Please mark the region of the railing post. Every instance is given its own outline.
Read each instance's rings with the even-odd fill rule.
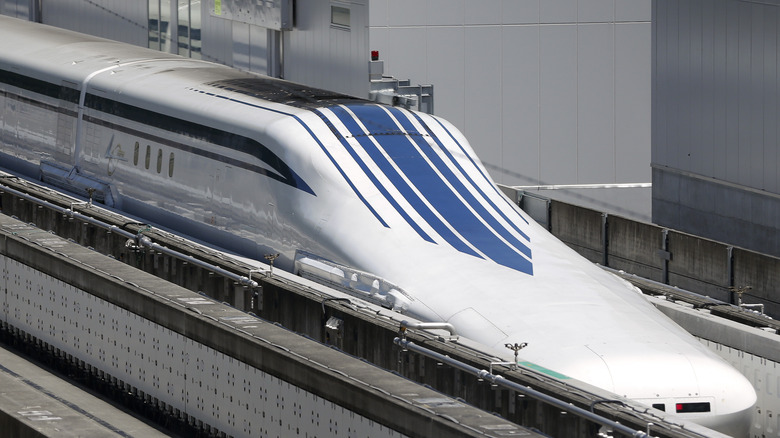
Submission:
[[[602,241],[602,264],[605,268],[609,266],[609,249],[608,226],[608,213],[602,213],[601,233]]]

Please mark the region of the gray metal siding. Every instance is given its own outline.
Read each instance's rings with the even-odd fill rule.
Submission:
[[[648,181],[649,167],[651,152],[649,145],[651,136],[651,109],[649,104],[651,77],[651,26],[649,22],[620,24],[615,26],[615,120],[614,124],[615,140],[615,181]],[[632,9],[625,11],[626,19],[633,19]],[[633,4],[641,2],[629,2]],[[619,12],[621,8],[615,8]]]
[[[652,148],[653,180],[653,220],[660,224],[774,254],[780,253],[777,221],[780,204],[780,176],[778,172],[778,133],[780,77],[778,70],[780,46],[780,4],[776,1],[759,2],[736,0],[655,0],[653,15],[653,144]]]
[[[23,19],[30,19],[30,0],[0,0],[0,13],[13,17]]]
[[[350,31],[333,27],[330,22],[330,2],[318,0],[298,0],[296,4],[297,18],[295,29],[284,34],[284,78],[292,81],[362,97],[368,97],[368,64],[370,57],[367,29],[369,16],[367,4],[360,1],[339,1],[334,4],[350,8]]]
[[[502,47],[513,47],[513,56],[503,57],[503,76],[506,80],[502,84],[501,114],[502,126],[513,126],[515,131],[502,137],[503,157],[502,168],[511,170],[517,177],[512,180],[521,185],[535,182],[528,176],[539,175],[542,151],[541,147],[532,147],[541,144],[540,124],[541,120],[540,93],[538,87],[527,85],[541,83],[540,54],[540,32],[538,26],[509,26],[503,28]],[[439,102],[443,93],[438,92],[441,87],[436,90],[437,108],[443,108]],[[503,147],[505,143],[516,147]],[[470,139],[476,143],[478,139]]]
[[[564,184],[580,182],[577,178],[577,118],[578,106],[577,97],[578,93],[577,68],[577,28],[573,26],[540,26],[540,80],[538,85],[540,96],[540,122],[541,142],[539,146],[541,151],[539,180],[547,183]],[[481,139],[474,138],[475,143]]]
[[[778,192],[777,122],[780,112],[778,106],[778,16],[780,9],[777,5],[733,0],[698,1],[657,0],[655,4],[657,19],[655,25],[655,54],[653,150],[653,164],[691,172],[762,190]]]
[[[234,65],[233,56],[234,43],[233,22],[223,19],[210,17],[207,11],[203,10],[202,35],[202,49],[203,59],[206,60],[232,66]]]
[[[435,88],[436,114],[448,119],[464,132],[498,183],[509,185],[635,182],[650,182],[651,0],[556,0],[522,1],[497,0],[474,2],[462,0],[370,0],[371,50],[379,50],[387,73],[419,83],[433,83]]]
[[[128,43],[146,47],[148,40],[148,1],[106,0],[95,1],[73,0],[41,0],[42,23]]]

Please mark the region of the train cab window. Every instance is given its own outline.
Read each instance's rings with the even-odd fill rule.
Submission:
[[[652,407],[661,411],[665,411],[665,404],[661,403],[656,403],[658,404],[652,404]]]
[[[171,177],[173,176],[174,162],[174,154],[172,151],[169,156],[168,171],[168,176]]]
[[[161,173],[162,167],[162,163],[163,153],[161,149],[158,149],[157,160],[156,166],[156,170],[158,174]]]
[[[140,148],[139,142],[135,142],[134,151],[134,155],[133,162],[136,167],[138,164]]]
[[[146,148],[145,159],[145,168],[148,169],[149,169],[151,156],[151,148],[148,144]]]

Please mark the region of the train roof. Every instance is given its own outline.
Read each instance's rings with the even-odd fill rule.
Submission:
[[[204,85],[277,103],[304,109],[312,109],[344,104],[367,103],[367,100],[331,91],[311,87],[251,72],[241,71],[216,63],[191,59],[146,48],[118,43],[114,41],[44,25],[37,25],[21,20],[0,16],[0,35],[7,33],[16,37],[7,39],[5,43],[0,42],[0,50],[15,61],[39,71],[38,75],[49,76],[44,72],[53,67],[70,76],[74,82],[81,82],[82,77],[99,69],[115,65],[137,71],[145,71],[149,74],[171,73],[182,79],[186,78],[194,83],[200,82]],[[136,65],[124,67],[130,61]]]
[[[229,91],[299,108],[318,108],[341,104],[350,104],[368,102],[362,99],[331,91],[311,87],[274,78],[257,76],[238,79],[228,79],[209,82],[207,85]]]

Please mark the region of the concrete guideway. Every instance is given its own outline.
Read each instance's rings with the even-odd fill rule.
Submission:
[[[337,436],[348,431],[375,436],[489,436],[493,431],[512,432],[520,436],[540,436],[531,431],[311,340],[148,274],[9,217],[0,214],[0,250],[7,275],[3,322],[3,329],[50,350],[93,376],[118,387],[201,431],[239,436],[260,434]]]
[[[92,394],[72,384],[34,364],[10,350],[0,347],[0,430],[4,436],[22,437],[27,436],[76,437],[142,437],[146,438],[165,437],[169,435]]]

